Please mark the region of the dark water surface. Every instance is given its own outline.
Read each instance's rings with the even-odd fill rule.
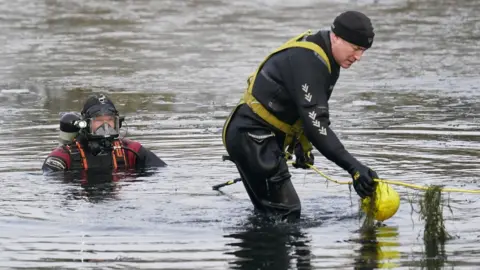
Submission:
[[[376,31],[374,46],[361,61],[342,74],[330,102],[333,128],[350,151],[385,178],[423,185],[433,184],[477,190],[480,171],[480,92],[478,84],[480,25],[478,1],[460,0],[314,1],[310,0],[228,1],[224,0],[180,1],[128,1],[18,0],[0,2],[0,178],[0,265],[2,269],[43,268],[80,269],[367,269],[392,267],[407,269],[475,269],[480,262],[479,195],[455,193],[447,196],[452,211],[444,209],[446,228],[455,238],[446,243],[443,251],[434,253],[423,241],[423,223],[408,201],[417,200],[422,193],[399,187],[402,203],[398,213],[373,233],[359,232],[358,205],[356,194],[350,194],[347,186],[328,184],[312,171],[292,170],[294,184],[302,200],[303,218],[297,225],[267,224],[254,215],[251,204],[241,183],[224,188],[224,194],[212,191],[210,186],[239,176],[232,163],[222,162],[221,128],[227,116],[242,94],[247,76],[267,53],[291,37],[307,29],[326,28],[337,14],[346,9],[360,9],[372,17]],[[93,91],[107,91],[127,117],[128,137],[139,141],[171,165],[150,176],[126,176],[119,182],[92,187],[42,176],[40,168],[44,158],[57,144],[59,114],[80,109],[82,101]],[[347,180],[348,175],[316,152],[316,166],[332,177]]]

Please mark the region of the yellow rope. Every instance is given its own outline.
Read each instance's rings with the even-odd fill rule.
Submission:
[[[381,182],[393,185],[395,185],[421,190],[427,190],[430,188],[429,187],[412,184],[409,184],[404,182],[391,180],[381,179],[374,179],[375,182]],[[321,171],[313,165],[308,165],[307,163],[308,166],[320,175],[332,182],[334,182],[338,184],[352,184],[352,181],[339,181],[332,178],[328,176]],[[442,188],[441,191],[444,192],[454,192],[467,193],[480,194],[480,190],[472,190],[456,188]]]

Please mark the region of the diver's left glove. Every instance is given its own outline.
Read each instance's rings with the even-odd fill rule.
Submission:
[[[301,144],[297,143],[295,147],[294,152],[296,159],[292,164],[295,168],[309,169],[310,167],[307,165],[313,165],[314,163],[314,156],[312,152],[310,150],[306,152],[304,151]]]
[[[379,178],[376,172],[369,168],[361,164],[358,168],[354,168],[349,171],[353,179],[353,185],[355,190],[360,197],[364,198],[372,195],[375,190],[376,184],[375,179]]]

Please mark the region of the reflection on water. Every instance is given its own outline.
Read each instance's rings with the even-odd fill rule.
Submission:
[[[120,193],[121,189],[127,187],[128,185],[143,181],[143,179],[154,176],[161,169],[151,169],[140,172],[131,171],[123,172],[115,172],[113,173],[107,170],[96,169],[91,170],[84,171],[55,172],[44,176],[45,180],[52,183],[54,182],[66,184],[67,189],[64,195],[65,195],[67,199],[80,200],[84,200],[90,203],[98,203],[110,200],[120,200]]]
[[[353,240],[352,241],[360,243],[360,247],[357,251],[358,254],[355,257],[355,265],[354,269],[369,269],[390,268],[388,269],[399,267],[398,262],[401,256],[401,254],[398,249],[400,245],[398,241],[399,237],[398,232],[396,227],[392,227],[381,225],[376,227],[364,229],[359,232],[359,239]]]
[[[118,195],[121,188],[126,183],[135,181],[135,174],[131,173],[112,173],[102,170],[91,170],[87,171],[79,171],[60,173],[55,173],[49,176],[45,176],[45,180],[50,181],[58,181],[67,184],[68,188],[65,194],[67,198],[77,200],[85,200],[92,203],[98,203],[107,200],[114,200],[119,199]]]
[[[269,269],[273,270],[292,269],[314,269],[311,264],[312,257],[309,236],[296,224],[288,224],[282,223],[278,224],[270,222],[259,216],[251,216],[246,224],[242,224],[242,229],[236,232],[224,235],[224,237],[234,240],[227,245],[235,247],[235,251],[225,253],[232,254],[236,257],[230,264],[231,269],[247,270],[248,269]]]
[[[267,221],[259,216],[250,216],[247,222],[233,232],[229,232],[223,236],[231,240],[227,245],[235,248],[225,253],[236,256],[230,261],[230,269],[313,269],[335,267],[331,265],[324,265],[321,260],[324,255],[327,259],[328,254],[315,254],[312,250],[312,241],[304,222],[290,224]],[[373,228],[357,231],[358,235],[345,243],[356,243],[352,257],[352,263],[346,263],[337,262],[335,266],[352,269],[392,269],[400,267],[401,254],[398,228],[381,224]],[[332,249],[333,253],[344,251]],[[330,243],[323,243],[329,246]],[[339,226],[338,230],[343,229]]]
[[[432,239],[430,240],[424,240],[425,250],[425,258],[423,263],[422,266],[427,268],[428,269],[440,269],[444,267],[446,260],[447,262],[447,257],[445,251],[445,241],[440,241],[437,239]]]

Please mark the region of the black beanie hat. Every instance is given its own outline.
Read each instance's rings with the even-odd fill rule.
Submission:
[[[89,97],[85,102],[82,110],[81,113],[84,118],[88,118],[102,114],[116,115],[119,113],[118,112],[115,107],[114,104],[109,98],[102,94],[98,95],[94,95]]]
[[[356,11],[347,11],[337,16],[334,21],[331,28],[333,33],[339,37],[351,43],[368,49],[372,46],[374,36],[373,27],[370,19],[364,14],[360,12]]]

